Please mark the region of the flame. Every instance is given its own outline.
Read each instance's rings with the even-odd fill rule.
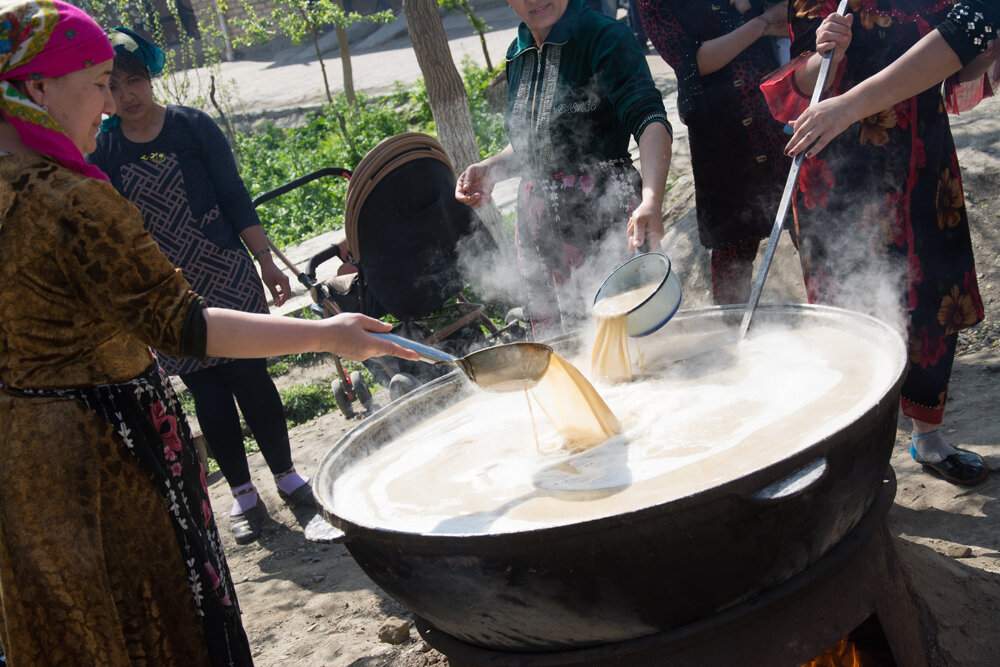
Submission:
[[[854,643],[846,637],[829,649],[811,661],[801,667],[861,667],[862,664]]]

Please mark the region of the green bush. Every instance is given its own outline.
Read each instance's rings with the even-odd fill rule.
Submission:
[[[318,416],[326,413],[336,408],[334,397],[326,387],[314,385],[296,385],[279,391],[284,408],[289,428],[305,423]]]
[[[299,127],[284,129],[269,123],[254,132],[237,134],[235,149],[240,157],[241,175],[252,196],[256,197],[309,173],[325,167],[341,167],[353,171],[362,157],[384,139],[408,131],[434,133],[434,123],[423,80],[408,88],[398,85],[386,96],[374,97],[358,94],[356,106],[348,105],[342,95],[317,112],[308,114],[304,124]],[[328,231],[342,229],[348,181],[344,178],[322,177],[259,206],[258,213],[265,228],[277,246],[286,247]],[[500,151],[506,144],[502,114],[490,113],[482,93],[494,74],[468,59],[463,64],[462,70],[480,152],[484,157]]]

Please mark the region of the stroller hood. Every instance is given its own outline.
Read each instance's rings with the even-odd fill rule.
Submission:
[[[473,210],[454,199],[455,176],[447,155],[435,138],[421,133],[407,133],[384,140],[359,163],[348,189],[345,222],[349,250],[359,269],[364,288],[384,310],[403,321],[420,319],[437,310],[464,287],[465,280],[459,266],[459,250],[475,254],[496,251],[495,243]]]

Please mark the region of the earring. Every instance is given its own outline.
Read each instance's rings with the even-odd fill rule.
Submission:
[[[48,111],[47,106],[43,105],[42,104],[41,109],[44,113],[48,113]]]

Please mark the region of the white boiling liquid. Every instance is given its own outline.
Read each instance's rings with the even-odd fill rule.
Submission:
[[[698,493],[784,459],[850,424],[884,395],[898,376],[900,364],[878,341],[829,326],[810,325],[795,329],[767,330],[763,325],[740,345],[733,330],[651,336],[645,350],[647,367],[635,382],[594,385],[624,426],[624,433],[575,456],[562,449],[557,431],[535,411],[540,448],[536,447],[524,392],[497,394],[479,392],[414,426],[342,472],[332,485],[333,513],[354,523],[398,531],[445,534],[490,534],[565,525],[640,509]]]

